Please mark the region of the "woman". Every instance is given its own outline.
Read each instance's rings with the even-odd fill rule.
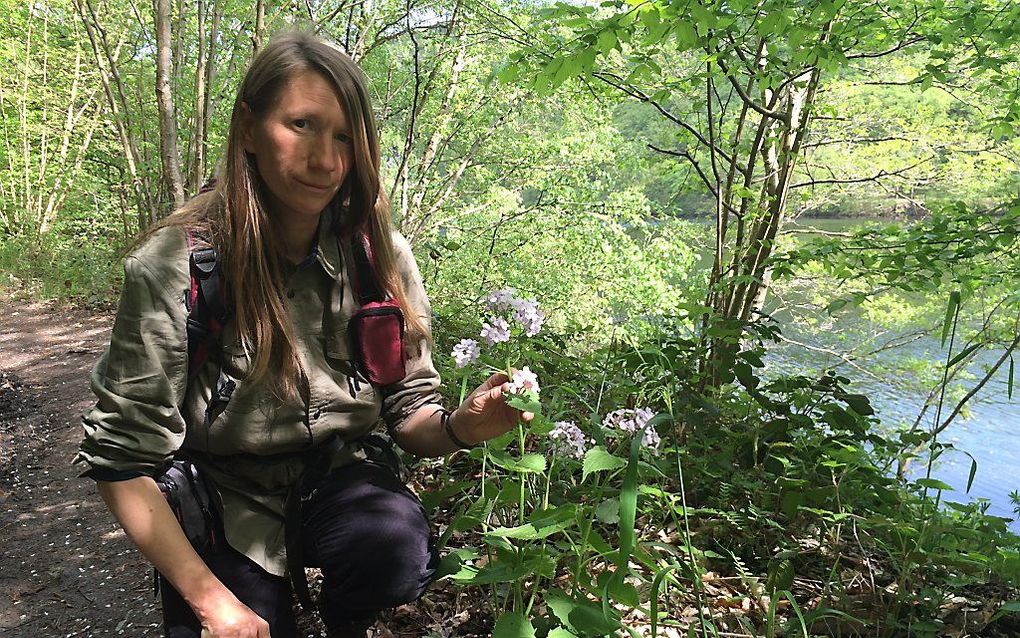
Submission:
[[[389,229],[389,211],[380,190],[378,141],[363,75],[352,60],[336,48],[306,33],[288,33],[274,39],[254,59],[236,96],[218,183],[171,216],[125,260],[125,283],[109,349],[97,365],[91,381],[99,403],[83,418],[86,434],[76,461],[88,463],[101,495],[130,538],[162,575],[166,635],[232,638],[295,636],[288,579],[288,548],[299,548],[304,565],[321,567],[324,578],[319,607],[331,636],[363,636],[378,610],[419,598],[434,573],[435,555],[422,505],[383,463],[373,462],[363,442],[382,417],[393,440],[413,455],[438,456],[500,435],[531,415],[518,412],[505,403],[506,375],[493,375],[451,414],[439,405],[439,378],[431,360],[428,300],[407,242]],[[405,377],[395,383],[373,388],[356,365],[346,326],[358,307],[352,289],[352,236],[367,233],[378,279],[401,309],[407,325]],[[222,347],[189,371],[186,294],[192,284],[189,238],[214,246],[229,318],[221,336]],[[181,451],[193,461],[210,487],[219,527],[217,542],[200,556],[190,544],[153,479]],[[298,517],[288,519],[288,503],[302,502]]]

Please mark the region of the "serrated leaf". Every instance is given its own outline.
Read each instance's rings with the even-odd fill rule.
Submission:
[[[597,47],[598,51],[604,55],[609,53],[612,49],[616,47],[618,43],[618,39],[614,29],[610,28],[602,31],[599,33],[596,47]]]
[[[530,522],[523,525],[512,527],[500,527],[487,532],[485,536],[498,536],[506,538],[513,538],[523,540],[538,540],[564,530],[576,524],[576,508],[572,505],[566,505],[547,510],[539,511],[532,515]]]
[[[508,469],[520,472],[541,473],[545,471],[546,467],[546,458],[540,454],[534,453],[529,453],[520,458],[516,463],[512,463]]]
[[[566,629],[562,627],[556,627],[549,632],[547,638],[577,638],[576,634],[573,633]]]
[[[523,412],[530,412],[534,414],[541,414],[541,403],[533,399],[523,396],[510,394],[510,395],[506,396],[506,403],[512,407]]]
[[[622,458],[615,456],[610,453],[602,446],[595,446],[587,451],[584,458],[582,466],[582,481],[586,480],[589,475],[598,472],[615,470],[626,466],[627,462]]]

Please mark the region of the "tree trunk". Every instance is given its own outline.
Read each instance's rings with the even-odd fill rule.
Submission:
[[[160,152],[164,185],[172,200],[174,209],[184,204],[184,189],[180,170],[175,109],[170,86],[171,60],[170,28],[169,24],[170,12],[170,0],[155,0],[155,16],[157,47],[156,90],[159,109],[160,135]]]
[[[191,138],[192,150],[191,157],[192,161],[187,184],[187,191],[194,194],[202,184],[205,165],[205,153],[204,140],[206,136],[204,128],[207,121],[205,110],[207,104],[206,93],[207,89],[206,80],[208,75],[205,24],[205,0],[197,0],[197,59],[195,69],[195,107],[194,124]]]
[[[257,0],[255,11],[255,28],[252,37],[252,42],[253,54],[257,52],[261,47],[265,29],[265,0]]]

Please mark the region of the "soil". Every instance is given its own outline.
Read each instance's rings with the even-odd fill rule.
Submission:
[[[77,477],[84,468],[70,465],[82,436],[80,416],[95,401],[87,383],[91,369],[107,344],[112,323],[112,312],[69,308],[50,303],[0,300],[0,561],[0,636],[15,638],[107,636],[162,637],[161,606],[153,591],[153,570],[129,540],[98,497],[92,480]],[[425,600],[388,612],[382,621],[395,636],[472,636],[486,615],[464,607],[463,594],[440,582],[429,591]],[[325,636],[317,617],[298,611],[304,637]],[[313,591],[318,582],[311,573]]]

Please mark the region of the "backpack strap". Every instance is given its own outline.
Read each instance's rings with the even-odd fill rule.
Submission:
[[[229,318],[229,313],[223,299],[223,288],[217,261],[217,253],[215,248],[211,246],[199,248],[196,235],[192,230],[186,230],[189,250],[190,287],[188,297],[187,339],[188,343],[188,378],[190,383],[205,362],[218,346],[223,327]]]
[[[364,232],[356,232],[351,239],[354,271],[351,277],[352,288],[359,305],[365,305],[366,303],[384,301],[388,296],[380,284],[376,275],[374,261],[374,256],[368,234]]]

